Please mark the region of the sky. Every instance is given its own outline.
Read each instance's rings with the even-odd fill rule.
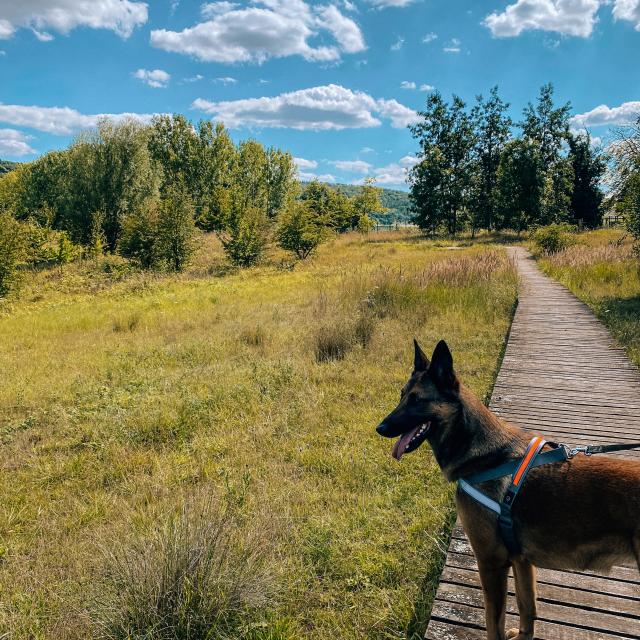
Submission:
[[[439,91],[448,99],[454,92],[470,104],[496,84],[515,121],[545,82],[553,82],[558,102],[572,102],[574,130],[588,129],[596,141],[606,141],[612,127],[631,123],[640,115],[640,0],[321,0],[265,0],[201,2],[186,0],[0,0],[0,158],[27,162],[48,151],[66,147],[81,130],[93,127],[104,114],[118,119],[131,115],[148,122],[157,113],[182,113],[194,121],[207,118],[224,122],[237,142],[250,137],[293,153],[302,179],[319,178],[330,182],[359,183],[369,174],[382,186],[405,189],[405,172],[414,164],[417,146],[408,129],[431,91]]]

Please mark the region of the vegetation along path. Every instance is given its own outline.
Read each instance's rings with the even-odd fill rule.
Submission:
[[[496,382],[490,406],[500,416],[525,428],[540,431],[550,439],[570,444],[604,443],[640,440],[640,374],[587,307],[560,284],[543,275],[525,249],[512,249],[522,280],[519,301],[502,366]],[[539,570],[538,575],[538,620],[535,637],[541,640],[601,640],[640,639],[640,578],[636,567],[619,566],[605,577],[590,573]],[[430,640],[484,640],[484,609],[476,563],[467,539],[458,524],[453,534],[426,636]],[[510,578],[507,627],[517,627],[517,609]],[[640,456],[639,451],[625,455]]]

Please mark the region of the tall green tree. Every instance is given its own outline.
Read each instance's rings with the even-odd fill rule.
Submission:
[[[612,189],[611,200],[617,211],[623,215],[627,227],[636,239],[640,241],[640,117],[634,125],[618,129],[615,144],[611,145],[612,165]]]
[[[571,221],[576,224],[580,222],[585,226],[591,228],[598,227],[602,222],[602,207],[604,195],[600,185],[606,169],[606,162],[602,152],[593,147],[591,139],[588,133],[584,135],[569,135],[569,158],[573,171],[573,181],[570,206]]]
[[[516,139],[507,143],[502,153],[497,175],[497,185],[499,202],[497,228],[515,229],[519,234],[540,219],[544,186],[544,176],[541,168],[542,164],[541,153],[538,145],[535,141],[524,139]]]
[[[472,194],[469,207],[472,219],[472,229],[485,228],[489,230],[495,226],[498,206],[497,177],[501,155],[505,145],[511,136],[511,129],[513,122],[506,112],[510,105],[501,99],[496,86],[491,89],[488,99],[484,99],[482,95],[477,97],[477,102],[473,109],[471,114],[475,131],[474,164],[472,186]]]
[[[457,96],[453,97],[451,104],[446,103],[440,93],[436,92],[428,97],[425,110],[418,113],[420,121],[409,129],[420,146],[419,156],[420,162],[414,166],[409,175],[414,211],[414,221],[423,229],[432,229],[442,222],[449,233],[454,234],[461,228],[468,201],[472,164],[472,151],[475,141],[472,119],[467,112],[465,103]]]
[[[255,140],[250,139],[240,143],[234,169],[232,199],[231,207],[233,211],[233,216],[241,215],[242,211],[251,208],[259,209],[266,217],[268,212],[269,192],[266,178],[267,174],[267,155],[262,145]]]
[[[311,255],[327,236],[327,228],[315,216],[308,201],[298,200],[289,203],[288,207],[280,217],[277,232],[277,240],[280,247],[293,253],[302,261]]]
[[[272,147],[266,150],[265,178],[267,193],[267,216],[270,220],[276,218],[279,213],[285,209],[292,198],[295,194],[296,185],[296,169],[291,154]]]
[[[170,269],[177,272],[182,271],[188,263],[195,250],[195,226],[194,209],[192,201],[185,186],[178,181],[164,191],[160,204],[158,218],[158,237],[160,245],[161,254]]]
[[[366,177],[359,193],[353,198],[352,205],[352,212],[351,228],[355,230],[367,231],[374,225],[373,214],[386,212],[388,210],[382,205],[381,198],[382,190],[375,185],[375,178],[371,177]]]

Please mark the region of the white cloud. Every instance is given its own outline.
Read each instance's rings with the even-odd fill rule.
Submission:
[[[210,3],[203,8],[204,15],[210,19],[178,32],[163,29],[151,31],[151,44],[155,47],[174,52],[190,55],[202,61],[227,63],[244,62],[261,63],[269,59],[298,55],[307,60],[328,62],[339,60],[342,53],[354,53],[366,49],[362,34],[358,26],[352,19],[345,16],[334,6],[314,6],[302,0],[255,0],[251,6],[242,9],[229,2]],[[329,45],[312,46],[309,42],[312,38],[329,34],[335,42]]]
[[[407,6],[416,0],[368,0],[369,4],[373,5],[375,7],[380,9],[390,7],[403,7]]]
[[[361,91],[353,91],[338,85],[331,84],[285,93],[272,97],[251,98],[232,101],[212,102],[199,98],[193,102],[192,107],[212,115],[215,119],[223,121],[227,126],[236,128],[246,126],[319,130],[340,130],[348,128],[364,128],[381,126],[381,121],[378,116],[389,119],[393,127],[400,128],[416,121],[417,113],[394,100],[376,99]]]
[[[597,12],[604,0],[518,0],[513,4],[509,5],[502,13],[495,12],[486,17],[483,24],[490,29],[494,37],[511,37],[520,35],[524,30],[539,30],[550,31],[570,36],[587,37],[592,33],[594,25],[597,20]],[[616,4],[621,4],[620,0]]]
[[[0,104],[0,122],[29,128],[57,135],[71,135],[85,129],[95,127],[100,120],[107,119],[119,121],[131,118],[147,122],[151,120],[154,114],[141,114],[131,113],[86,115],[67,107],[47,107]]]
[[[0,157],[18,157],[30,154],[36,153],[35,149],[31,147],[28,141],[33,138],[21,132],[13,129],[4,129],[0,128]]]
[[[417,86],[415,82],[411,81],[402,81],[400,85],[402,89],[412,90],[416,89]]]
[[[635,123],[640,116],[640,101],[632,101],[623,103],[617,107],[610,107],[606,105],[600,105],[587,112],[573,116],[570,123],[576,128],[583,128],[591,126],[616,126],[627,125]]]
[[[344,171],[356,173],[367,174],[370,170],[372,165],[370,163],[360,160],[339,160],[337,161],[333,161],[330,163],[338,169]]]
[[[422,39],[422,42],[427,44],[432,42],[436,40],[439,36],[434,32],[429,32],[431,33],[427,33]]]
[[[456,53],[454,54],[460,53],[461,49],[461,41],[457,38],[453,38],[443,47],[443,51],[447,53]]]
[[[360,151],[361,154],[366,154],[373,153],[376,151],[372,148],[367,146],[364,146]]]
[[[53,40],[54,38],[50,33],[46,32],[38,31],[37,29],[33,28],[32,29],[33,33],[39,41],[44,42],[49,42]]]
[[[139,69],[132,73],[133,76],[149,86],[155,88],[166,88],[168,85],[171,78],[170,74],[163,70],[157,69],[153,70]]]
[[[306,181],[318,180],[321,182],[336,182],[336,177],[331,174],[321,174],[319,175],[312,172],[299,172],[299,176],[301,180]]]
[[[640,0],[616,0],[613,9],[613,15],[616,20],[625,20],[633,22],[636,30],[640,31]]]
[[[201,81],[204,77],[200,74],[196,74],[195,76],[188,77],[183,79],[184,84],[185,83],[192,83]]]
[[[398,38],[395,43],[391,45],[390,50],[393,51],[399,51],[403,47],[405,40],[403,37],[398,37]]]
[[[378,184],[403,185],[406,181],[407,173],[413,166],[419,162],[417,157],[406,155],[397,162],[378,168],[374,169],[373,174]]]
[[[315,169],[318,165],[317,161],[307,159],[299,157],[293,157],[294,163],[298,169]]]
[[[432,85],[428,84],[421,84],[419,88],[419,91],[424,92],[429,92],[434,90],[436,88]]]
[[[231,77],[227,76],[228,77],[218,77],[214,79],[214,82],[219,83],[225,85],[232,85],[237,83],[238,82],[236,78]]]
[[[50,40],[51,35],[43,31],[47,29],[66,34],[77,27],[101,28],[112,30],[125,39],[130,36],[134,28],[147,22],[148,14],[147,3],[129,0],[0,0],[0,38],[10,38],[19,27],[31,28],[39,39]]]
[[[341,50],[347,53],[356,53],[366,49],[364,38],[357,24],[351,19],[345,16],[334,6],[330,5],[319,9],[319,25],[331,33],[340,46]]]

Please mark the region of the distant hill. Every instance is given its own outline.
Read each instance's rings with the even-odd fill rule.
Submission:
[[[0,175],[7,173],[11,171],[17,167],[19,163],[0,159]]]
[[[390,224],[396,222],[409,222],[413,214],[410,212],[411,203],[408,192],[380,187],[382,191],[381,196],[382,205],[390,211],[384,214],[375,214],[373,217],[379,222],[383,224]],[[358,193],[360,188],[358,185],[354,185],[337,183],[328,184],[328,186],[338,189],[351,198]]]

